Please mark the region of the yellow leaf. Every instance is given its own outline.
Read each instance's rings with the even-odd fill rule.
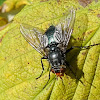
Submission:
[[[56,79],[55,75],[51,71],[50,75],[50,79],[49,82],[45,88],[43,90],[43,88],[47,82],[49,77],[49,73],[48,68],[50,67],[47,60],[43,60],[44,67],[45,69],[43,74],[39,79],[35,79],[42,73],[41,60],[42,55],[38,53],[35,49],[31,47],[23,37],[20,31],[20,25],[21,23],[25,23],[33,26],[43,30],[45,32],[48,28],[49,26],[53,24],[53,25],[57,24],[59,19],[62,18],[63,14],[68,12],[69,9],[73,6],[74,9],[76,9],[76,17],[74,27],[74,29],[71,40],[70,40],[68,48],[70,48],[70,46],[86,46],[91,45],[95,43],[100,43],[100,29],[99,27],[100,23],[100,19],[97,14],[100,14],[100,2],[96,3],[95,5],[94,1],[92,4],[85,8],[81,7],[76,0],[50,0],[50,1],[35,3],[28,5],[18,14],[16,16],[13,21],[7,28],[0,32],[0,40],[1,38],[0,45],[0,99],[3,100],[37,100],[73,100],[99,100],[100,96],[100,59],[99,61],[100,55],[100,45],[91,47],[90,49],[86,49],[82,50],[83,49],[76,48],[72,50],[68,53],[66,54],[67,60],[71,66],[72,69],[76,76],[70,70],[67,66],[66,71],[64,75],[61,80],[60,78]],[[77,80],[80,79],[81,81]]]

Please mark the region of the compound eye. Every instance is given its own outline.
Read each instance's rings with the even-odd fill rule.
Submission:
[[[41,38],[41,46],[42,44],[44,48],[45,47],[48,45],[48,39],[46,35],[43,35]]]

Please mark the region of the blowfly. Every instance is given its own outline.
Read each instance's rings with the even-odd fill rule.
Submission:
[[[40,53],[44,56],[41,58],[41,62],[42,68],[43,69],[41,75],[36,79],[40,78],[43,72],[44,68],[42,60],[45,59],[47,59],[49,62],[51,66],[50,70],[49,71],[49,78],[47,82],[47,84],[50,78],[50,71],[51,71],[56,74],[56,76],[61,78],[62,79],[61,77],[64,76],[65,68],[66,70],[66,65],[68,65],[66,60],[65,55],[67,53],[74,48],[76,47],[74,47],[74,46],[67,50],[67,48],[71,35],[73,31],[73,28],[75,20],[75,10],[73,9],[71,9],[68,15],[61,19],[59,23],[56,26],[52,25],[45,31],[45,32],[44,34],[42,30],[41,32],[38,28],[35,28],[29,25],[25,24],[21,24],[20,29],[21,32],[24,37],[29,44]],[[91,46],[94,46],[95,45],[90,45],[90,46],[80,47],[77,46],[76,48],[83,48],[87,48]],[[94,44],[97,45],[99,44]]]

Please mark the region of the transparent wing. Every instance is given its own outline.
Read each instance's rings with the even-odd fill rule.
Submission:
[[[62,21],[63,23],[62,22],[63,28],[63,38],[64,36],[63,41],[63,45],[67,46],[69,42],[71,35],[73,31],[74,24],[75,20],[75,10],[73,9],[71,9],[69,15],[68,13],[67,19],[66,17],[64,21]]]
[[[41,44],[42,44],[40,40],[42,36],[42,31],[40,31],[40,30],[35,28],[30,25],[25,24],[21,24],[20,26],[20,30],[22,34],[29,44],[40,53],[43,55],[45,55],[45,53]]]
[[[65,46],[66,48],[68,44],[72,33],[73,32],[73,28],[75,19],[75,10],[73,9],[71,9],[68,15],[63,17],[60,21],[60,23],[56,26],[56,30],[54,34],[54,37],[55,41],[56,41],[60,44],[62,44],[62,47],[66,49]]]

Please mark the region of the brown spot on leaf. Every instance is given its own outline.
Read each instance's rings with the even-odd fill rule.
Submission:
[[[78,26],[79,29],[81,26]]]
[[[100,18],[100,14],[97,14],[97,17]]]
[[[88,32],[86,33],[89,34],[93,32],[93,30]]]
[[[60,2],[60,0],[57,0],[57,2]]]
[[[77,39],[80,40],[80,38]]]
[[[94,11],[92,9],[88,9],[90,11]]]
[[[84,7],[85,7],[93,1],[94,0],[78,0],[79,4],[83,6]]]
[[[7,58],[8,57],[5,57],[5,61]]]
[[[86,52],[83,52],[82,55],[86,55]]]
[[[50,0],[42,0],[39,2],[43,2],[48,1]]]
[[[98,0],[95,0],[95,2],[98,2]]]
[[[18,51],[18,49],[15,50]]]
[[[1,37],[0,42],[2,42],[3,37]]]
[[[0,39],[0,43],[1,43],[3,39],[7,33],[5,33]]]
[[[84,31],[82,35],[85,35],[85,33]]]
[[[78,38],[80,37],[76,38],[80,41],[84,40],[82,39],[84,38]]]

